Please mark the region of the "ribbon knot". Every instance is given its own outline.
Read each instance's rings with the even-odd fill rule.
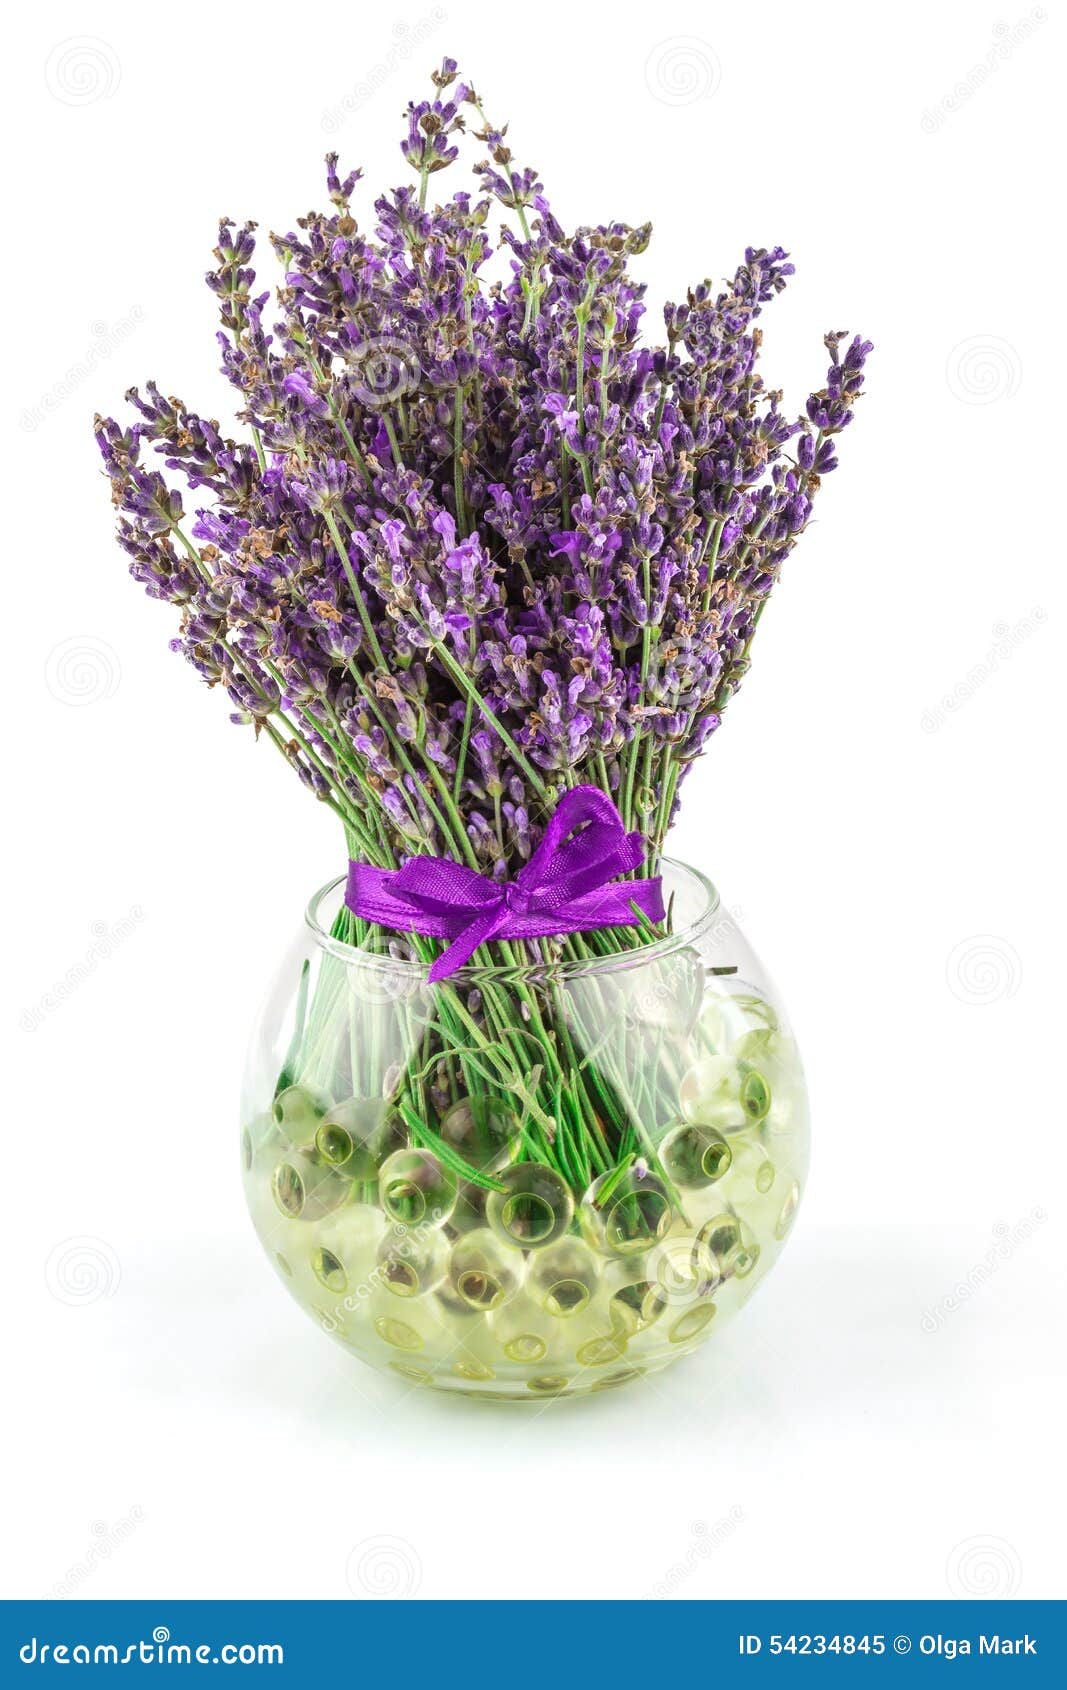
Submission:
[[[527,892],[516,882],[510,882],[503,885],[504,901],[508,910],[514,915],[523,916],[529,913],[532,901],[531,895]]]
[[[633,926],[638,922],[638,911],[656,923],[664,914],[659,878],[617,883],[616,877],[637,867],[646,857],[642,835],[627,832],[615,804],[600,788],[581,785],[562,797],[535,852],[513,881],[499,882],[446,858],[422,856],[410,859],[400,870],[390,871],[350,861],[345,902],[356,915],[389,928],[449,940],[448,948],[429,970],[431,983],[446,978],[466,963],[477,948],[492,939],[524,939],[561,935],[606,926]]]

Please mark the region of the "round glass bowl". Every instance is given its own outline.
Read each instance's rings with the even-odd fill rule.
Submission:
[[[765,1277],[791,1229],[808,1167],[808,1115],[801,1063],[775,992],[737,926],[703,876],[669,861],[662,871],[675,925],[671,936],[641,945],[631,929],[540,943],[543,961],[494,968],[469,967],[434,986],[427,984],[426,942],[353,927],[337,881],[312,899],[301,935],[278,974],[252,1038],[244,1090],[241,1153],[247,1199],[258,1236],[289,1291],[329,1334],[363,1360],[413,1382],[484,1397],[524,1399],[595,1392],[655,1372],[713,1338]]]

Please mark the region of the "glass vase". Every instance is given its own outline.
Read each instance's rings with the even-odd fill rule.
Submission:
[[[764,971],[710,884],[694,870],[668,860],[661,866],[673,930],[667,938],[619,928],[524,946],[493,945],[494,966],[469,966],[432,986],[417,941],[362,927],[356,944],[334,936],[351,930],[340,879],[311,899],[301,934],[277,976],[252,1037],[243,1095],[241,1150],[246,1195],[259,1239],[289,1291],[326,1332],[362,1360],[419,1384],[481,1397],[526,1399],[600,1391],[657,1371],[713,1339],[771,1270],[792,1225],[808,1168],[808,1115],[802,1067],[779,1001]]]

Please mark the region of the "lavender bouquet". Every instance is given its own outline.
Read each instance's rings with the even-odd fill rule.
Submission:
[[[702,1334],[716,1309],[745,1293],[795,1211],[806,1132],[800,1064],[758,965],[700,877],[667,867],[661,854],[684,780],[746,672],[756,626],[851,419],[870,343],[829,333],[827,380],[794,418],[757,372],[761,311],[793,272],[782,249],[749,249],[728,286],[703,283],[666,309],[663,345],[642,341],[643,289],[628,270],[651,231],[615,222],[568,232],[448,58],[428,99],[409,105],[402,151],[415,181],[377,199],[367,229],[352,210],[359,176],[326,157],[330,208],[269,239],[283,268],[273,329],[254,269],[255,225],[223,221],[208,284],[219,302],[222,368],[240,395],[238,440],[149,382],[131,427],[96,419],[123,548],[146,591],[181,608],[176,648],[233,706],[232,718],[270,741],[343,825],[349,876],[315,902],[284,1006],[258,1033],[245,1104],[244,1155],[256,1225],[298,1296],[356,1351],[431,1382],[504,1394],[581,1389],[655,1367]],[[470,128],[478,148],[477,191],[430,197]],[[152,450],[187,483],[184,497],[153,464]]]

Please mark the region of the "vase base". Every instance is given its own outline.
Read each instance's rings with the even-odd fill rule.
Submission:
[[[446,1374],[433,1374],[415,1379],[408,1375],[412,1382],[438,1394],[462,1398],[466,1401],[476,1401],[506,1405],[534,1405],[549,1400],[590,1398],[661,1372],[663,1368],[630,1368],[615,1370],[593,1380],[550,1375],[536,1376],[524,1382],[495,1380],[480,1382],[451,1377]]]

